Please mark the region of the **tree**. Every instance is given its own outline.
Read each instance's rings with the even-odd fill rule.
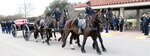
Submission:
[[[23,14],[25,19],[26,18],[30,15],[30,13],[33,9],[33,7],[31,3],[29,2],[24,1],[22,4],[21,3],[18,9],[19,9],[19,14]]]
[[[57,6],[58,7],[59,7],[61,12],[63,12],[64,9],[68,9],[68,10],[69,16],[68,14],[69,18],[73,18],[78,16],[76,15],[80,12],[75,11],[75,4],[68,3],[68,2],[64,0],[65,1],[59,0],[55,0],[47,7],[46,8],[44,14],[44,15],[48,16],[52,16],[51,15]]]
[[[51,16],[51,15],[55,9],[56,7],[60,8],[61,13],[65,8],[69,8],[66,6],[70,4],[69,3],[65,1],[58,0],[54,0],[48,7],[46,7],[44,14],[47,16]]]

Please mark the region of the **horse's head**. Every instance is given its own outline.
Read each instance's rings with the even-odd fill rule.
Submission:
[[[110,8],[108,8],[106,13],[106,17],[109,24],[111,23],[113,16],[112,9]]]
[[[106,14],[106,10],[104,9],[100,10],[96,10],[96,13],[92,16],[95,17],[94,20],[96,24],[95,25],[99,26],[101,32],[103,29],[104,25],[107,20]]]
[[[63,18],[68,18],[69,14],[68,16],[68,11],[69,10],[65,9],[63,11]]]

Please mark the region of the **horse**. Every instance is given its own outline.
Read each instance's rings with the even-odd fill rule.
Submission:
[[[58,28],[59,26],[59,31],[62,37],[63,32],[63,29],[66,22],[69,18],[68,10],[66,9],[64,9],[61,17],[59,21],[59,25]],[[61,37],[57,40],[60,41]]]
[[[50,44],[49,41],[52,36],[52,29],[54,29],[53,34],[54,32],[55,41],[56,39],[56,33],[55,35],[56,30],[60,30],[59,31],[62,36],[63,31],[64,30],[62,30],[66,21],[68,17],[67,14],[68,13],[65,8],[64,10],[59,21],[57,22],[59,22],[59,26],[56,26],[57,21],[53,18],[50,18],[50,17],[45,21],[47,22],[45,22],[48,27],[46,27],[46,31],[44,32],[46,32],[47,40],[46,41],[48,45]],[[59,27],[59,29],[55,29],[58,27]],[[61,38],[60,36],[59,41]]]
[[[50,41],[51,36],[52,38],[52,29],[55,29],[56,27],[56,23],[57,23],[55,19],[48,17],[47,18],[45,22],[45,28],[44,26],[45,30],[44,33],[45,31],[46,35],[47,38],[45,42],[47,42],[48,45],[50,45],[49,41]],[[56,38],[55,32],[54,31],[55,40]]]
[[[44,22],[45,19],[37,19],[36,21],[35,19],[34,26],[34,37],[36,40],[36,42],[38,42],[37,39],[39,35],[39,33],[40,33],[43,44],[44,42],[44,36],[45,38],[44,34],[45,35]]]
[[[103,23],[107,20],[104,18],[104,13],[101,13],[101,15],[99,10],[98,12],[97,12],[92,16],[92,20],[91,21],[92,27],[87,27],[87,24],[86,27],[83,29],[82,30],[83,33],[82,33],[84,37],[83,42],[81,47],[81,51],[82,53],[86,53],[85,49],[84,48],[86,41],[88,36],[91,36],[94,42],[93,44],[93,48],[95,48],[98,54],[101,54],[101,52],[98,46],[97,40],[97,36],[99,38],[101,45],[103,51],[106,52],[106,49],[103,44],[103,41],[100,34],[99,33],[100,30],[102,30],[103,25],[102,27]],[[74,19],[70,19],[66,22],[63,33],[62,40],[63,44],[62,42],[62,48],[64,48],[66,44],[66,40],[70,32],[74,32],[75,34],[79,36],[81,34],[78,34],[78,28],[73,24],[72,24],[74,21]],[[88,21],[85,22],[90,23]],[[78,36],[77,38],[79,38]]]

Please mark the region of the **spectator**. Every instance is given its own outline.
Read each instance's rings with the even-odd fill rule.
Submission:
[[[114,29],[118,31],[119,31],[119,17],[116,17],[114,21],[115,21],[116,28]]]
[[[143,23],[144,13],[141,18],[140,30],[141,30],[143,34],[144,32],[144,27],[143,29],[144,25]]]
[[[4,33],[4,21],[1,22],[2,33]]]
[[[112,19],[113,30],[115,31],[116,29],[116,24],[115,19],[116,21],[116,16],[114,15]]]
[[[120,15],[119,24],[120,32],[122,32],[123,31],[124,21],[123,17],[121,16]]]
[[[149,26],[148,28],[149,22],[148,13],[144,13],[143,24],[143,29],[144,27],[143,31],[144,29],[144,35],[148,35],[149,33]]]
[[[11,30],[11,23],[12,22],[8,21],[6,23],[6,33],[9,34],[10,34]]]
[[[3,21],[3,30],[5,34],[6,31],[6,21]]]

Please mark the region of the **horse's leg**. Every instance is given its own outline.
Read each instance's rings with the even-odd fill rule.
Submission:
[[[71,33],[70,41],[71,42],[69,42],[72,50],[74,50],[75,49],[72,42],[74,37],[73,33],[72,35]]]
[[[67,38],[70,32],[69,30],[65,30],[63,33],[62,37],[63,45],[62,43],[62,48],[65,47]]]
[[[55,31],[54,29],[54,34],[55,40],[57,40],[56,37]]]
[[[58,40],[59,42],[61,40],[61,36]]]
[[[49,42],[50,38],[50,34],[49,36],[50,32],[48,28],[46,31],[46,35],[47,39],[46,41],[49,46],[50,44]]]
[[[82,53],[86,53],[85,49],[84,48],[84,47],[86,43],[87,37],[89,36],[85,35],[84,34],[83,44],[82,42],[81,51]]]
[[[92,38],[94,42],[95,47],[98,54],[101,55],[101,52],[98,45],[97,40],[97,36],[92,36]]]
[[[60,41],[63,33],[63,31],[62,29],[60,33],[61,35],[61,37],[57,40]]]
[[[92,45],[93,49],[95,49],[95,43],[94,41]]]
[[[53,36],[52,33],[52,29],[49,29],[48,31],[49,41],[51,41],[51,37]]]
[[[81,47],[79,36],[78,33],[75,37],[77,38],[77,42],[76,42],[78,45],[78,47]]]
[[[38,39],[38,31],[36,29],[34,32],[34,37],[36,40],[36,42],[38,42],[37,37]]]
[[[103,52],[107,52],[107,51],[103,44],[103,41],[100,33],[99,35],[98,33],[98,37],[101,44],[101,49],[102,47]]]
[[[44,30],[40,31],[41,39],[42,39],[42,43],[44,43],[44,36],[43,38],[44,32],[42,31]]]

